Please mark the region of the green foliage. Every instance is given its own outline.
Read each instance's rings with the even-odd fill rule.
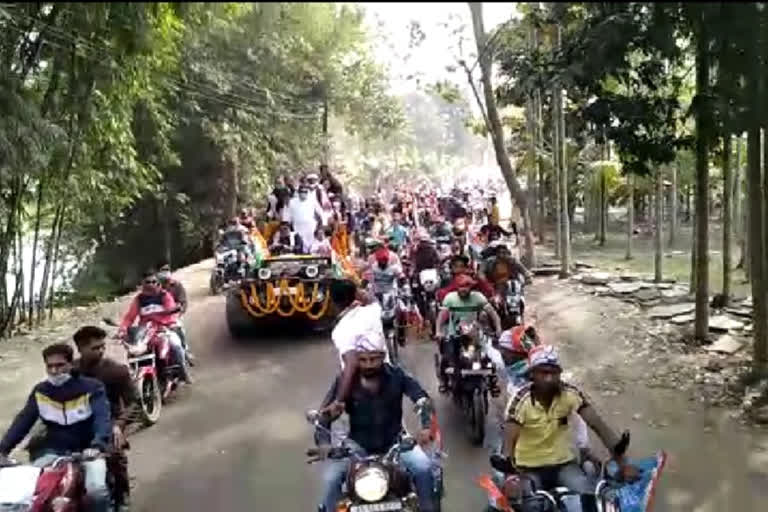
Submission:
[[[46,262],[46,273],[53,272],[53,261],[71,256],[95,269],[78,277],[80,283],[109,281],[121,286],[138,276],[143,268],[170,254],[177,265],[206,254],[214,227],[240,204],[251,205],[255,196],[269,188],[274,172],[294,172],[318,165],[323,151],[322,121],[324,105],[346,130],[369,142],[391,138],[403,128],[401,103],[389,94],[386,72],[374,61],[360,8],[334,4],[264,3],[118,3],[90,4],[59,2],[3,4],[0,10],[0,182],[0,269],[29,267],[15,258],[22,228],[45,231],[35,258]],[[19,291],[4,289],[0,289],[0,333],[8,317],[7,306]],[[46,296],[52,279],[48,278],[37,293]]]

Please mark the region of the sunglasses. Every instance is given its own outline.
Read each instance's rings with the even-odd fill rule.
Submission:
[[[158,284],[158,280],[156,279],[147,279],[149,280],[145,280],[144,283],[146,285],[154,285]]]

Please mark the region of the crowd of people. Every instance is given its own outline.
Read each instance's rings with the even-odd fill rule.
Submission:
[[[524,324],[522,285],[531,281],[531,272],[513,255],[518,245],[515,222],[504,227],[494,186],[463,186],[444,191],[429,185],[396,187],[389,193],[378,192],[365,199],[346,190],[324,165],[317,174],[308,174],[298,181],[278,176],[262,216],[246,208],[220,232],[221,242],[235,244],[251,255],[257,249],[253,233],[261,235],[270,253],[332,254],[331,236],[337,236],[361,275],[361,281],[337,280],[331,287],[331,296],[341,312],[330,336],[339,354],[340,370],[322,402],[322,424],[327,427],[343,413],[349,415],[349,439],[359,453],[383,453],[402,433],[404,395],[419,405],[421,427],[415,438],[420,446],[401,459],[412,478],[422,512],[436,511],[432,463],[425,451],[434,440],[434,407],[428,392],[391,357],[382,322],[382,296],[401,289],[412,290],[414,316],[435,341],[439,362],[439,392],[451,393],[446,368],[455,363],[456,339],[467,334],[466,325],[478,325],[488,333],[499,380],[494,384],[496,423],[489,438],[492,452],[505,454],[542,489],[562,484],[578,492],[591,493],[593,482],[578,463],[592,458],[585,441],[587,424],[597,433],[630,480],[636,476],[624,457],[628,440],[613,433],[580,390],[561,380],[562,364],[554,347],[543,343],[535,327]],[[25,438],[39,418],[46,426],[45,436],[29,446],[32,463],[43,467],[61,453],[82,452],[87,459],[85,485],[92,511],[108,511],[110,491],[105,483],[108,466],[122,495],[128,494],[125,428],[139,404],[127,367],[105,356],[105,330],[87,325],[72,336],[80,358],[67,343],[57,343],[42,351],[48,378],[34,387],[26,404],[0,442],[0,459],[5,458]],[[156,322],[175,332],[171,345],[172,359],[184,370],[192,359],[180,319],[188,304],[183,285],[171,277],[169,265],[148,272],[121,323],[117,336],[123,339],[134,324]],[[323,503],[327,512],[336,510],[347,466],[336,461],[326,467]],[[519,294],[519,317],[513,322],[505,311],[509,293]],[[427,291],[429,279],[435,280],[433,297]],[[328,445],[328,437],[317,435],[319,445]],[[183,370],[181,380],[189,385],[191,377]],[[400,332],[396,342],[404,347],[406,338]]]

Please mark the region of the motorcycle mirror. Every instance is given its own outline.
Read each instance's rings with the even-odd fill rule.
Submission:
[[[318,422],[320,418],[320,412],[314,409],[309,409],[305,414],[306,419],[309,423],[314,424]]]
[[[494,454],[490,456],[490,464],[492,468],[496,470],[505,474],[513,474],[517,472],[511,460],[507,457],[500,454]]]
[[[112,319],[108,317],[105,317],[102,319],[105,324],[110,326],[115,327],[117,326],[117,323]]]

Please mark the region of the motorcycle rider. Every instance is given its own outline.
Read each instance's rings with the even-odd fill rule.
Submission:
[[[169,292],[174,299],[175,303],[180,309],[177,319],[176,325],[172,328],[180,338],[183,347],[189,360],[195,359],[189,349],[186,339],[186,333],[181,320],[182,315],[186,312],[188,304],[185,288],[181,282],[172,277],[170,264],[166,262],[161,265],[157,276],[163,289]]]
[[[255,226],[255,222],[248,209],[249,208],[242,208],[240,212],[239,221],[240,225],[250,232]]]
[[[430,428],[433,408],[428,395],[421,385],[401,368],[384,362],[386,345],[383,335],[362,335],[357,338],[356,347],[358,370],[353,379],[349,397],[345,404],[350,426],[348,441],[358,453],[371,455],[386,453],[391,446],[397,442],[403,427],[402,401],[404,395],[420,407],[420,429],[415,436],[419,446],[408,452],[401,454],[400,460],[412,478],[419,499],[421,512],[434,512],[436,508],[433,495],[432,462],[423,450],[431,441]],[[348,465],[347,461],[332,460],[328,462],[323,478],[325,487],[323,503],[327,512],[334,511],[341,496],[341,488]],[[335,379],[322,404],[325,409],[337,395],[342,379],[340,374]],[[326,451],[331,441],[327,432],[318,430],[314,436],[320,451]],[[329,429],[337,416],[323,416],[321,424]]]
[[[484,312],[491,320],[495,334],[495,340],[499,339],[501,332],[501,320],[493,307],[482,293],[472,290],[476,283],[471,277],[465,274],[461,274],[456,278],[457,290],[450,293],[443,299],[438,317],[435,336],[439,343],[440,355],[440,391],[445,392],[447,381],[445,369],[453,358],[453,339],[457,333],[457,326],[462,322],[477,320],[480,313]]]
[[[423,270],[438,269],[440,265],[440,259],[434,241],[430,238],[428,233],[424,228],[418,231],[418,242],[410,258],[414,263],[414,267],[412,288],[416,291],[421,289],[420,274]],[[420,293],[415,293],[417,307],[422,316],[426,316],[426,311],[427,305],[424,300],[424,296]]]
[[[391,257],[396,254],[385,247],[381,247],[373,254],[376,262],[364,275],[364,280],[369,282],[374,295],[380,302],[384,299],[384,294],[395,292],[405,284],[406,278],[402,266],[399,261]],[[400,346],[404,346],[405,340],[405,330],[404,325],[397,329],[396,335],[397,341]],[[399,307],[395,315],[401,315]]]
[[[109,508],[109,491],[107,485],[107,467],[105,459],[100,456],[109,446],[112,429],[109,404],[104,385],[98,380],[83,376],[73,370],[74,351],[67,343],[55,343],[45,348],[42,352],[48,378],[34,386],[23,409],[19,412],[0,442],[0,459],[6,459],[10,453],[28,434],[37,421],[41,420],[46,428],[45,438],[41,442],[40,450],[32,455],[32,464],[41,468],[51,464],[59,457],[74,452],[81,452],[84,458],[83,467],[85,473],[86,507],[89,512],[107,512]]]
[[[462,275],[467,275],[473,278],[475,284],[473,289],[482,293],[486,298],[491,299],[494,294],[494,289],[484,278],[474,278],[469,269],[469,258],[464,255],[453,255],[450,261],[450,269],[452,278],[450,283],[446,286],[438,290],[436,298],[441,303],[448,294],[458,289],[457,278]]]
[[[117,337],[123,338],[126,334],[128,329],[138,319],[139,326],[151,321],[172,330],[177,322],[176,318],[179,310],[171,294],[163,289],[154,271],[149,269],[145,274],[141,290],[133,299],[121,322]],[[177,336],[171,336],[170,348],[175,364],[179,366],[181,379],[188,384],[192,383],[191,377],[186,370],[184,348]]]
[[[573,452],[570,431],[565,427],[572,412],[577,412],[595,432],[615,458],[625,479],[637,478],[637,470],[626,463],[624,456],[629,440],[628,433],[620,437],[605,423],[578,388],[560,380],[562,369],[556,348],[547,344],[531,349],[528,360],[531,382],[523,386],[509,402],[505,415],[505,435],[504,452],[514,463],[535,485],[535,489],[550,489],[557,486],[564,486],[577,493],[589,494],[594,492],[595,484],[579,465]]]
[[[244,253],[249,261],[251,257],[251,244],[252,244],[248,230],[239,223],[239,218],[235,217],[229,221],[225,229],[221,234],[219,242],[216,246],[223,246],[232,249],[237,249],[239,258]]]
[[[405,246],[408,242],[409,238],[409,233],[407,228],[403,226],[402,219],[404,215],[400,212],[394,212],[392,216],[392,224],[387,233],[387,236],[394,251],[399,253]]]
[[[112,425],[112,441],[113,453],[106,461],[115,480],[114,496],[128,498],[130,491],[130,484],[126,451],[129,447],[126,436],[125,430],[137,413],[140,406],[134,384],[128,366],[120,363],[105,355],[107,333],[101,328],[94,326],[84,326],[74,333],[73,338],[80,356],[72,365],[81,375],[98,380],[104,385],[111,409]]]

